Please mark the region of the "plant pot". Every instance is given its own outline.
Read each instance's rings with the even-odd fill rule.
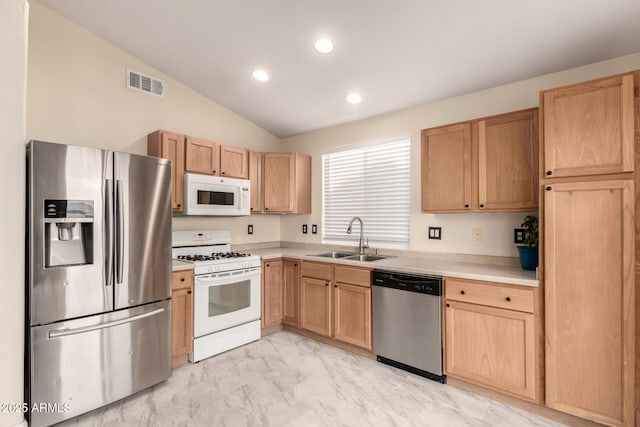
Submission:
[[[538,248],[532,248],[520,246],[518,248],[520,259],[522,269],[527,270],[535,270],[538,265]]]

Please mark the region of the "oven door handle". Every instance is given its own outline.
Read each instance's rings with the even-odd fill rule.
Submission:
[[[239,271],[234,275],[233,272],[215,273],[205,275],[201,276],[195,276],[195,283],[212,284],[224,284],[228,282],[232,282],[231,283],[253,277],[261,272],[261,267],[252,268]]]

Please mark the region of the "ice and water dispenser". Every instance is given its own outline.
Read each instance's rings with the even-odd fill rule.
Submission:
[[[45,199],[44,204],[45,250],[45,267],[52,267],[93,264],[94,205],[92,200],[55,200]]]

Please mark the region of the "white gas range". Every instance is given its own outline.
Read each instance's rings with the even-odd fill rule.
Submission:
[[[235,252],[231,252],[231,238],[229,230],[190,230],[173,232],[173,241],[172,258],[194,263],[194,335],[193,352],[189,354],[189,362],[196,362],[228,350],[259,339],[261,334],[260,314],[261,310],[261,262],[259,256]]]

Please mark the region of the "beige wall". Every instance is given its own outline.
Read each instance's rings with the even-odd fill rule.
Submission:
[[[24,311],[24,250],[25,232],[24,213],[25,205],[25,104],[26,96],[28,5],[25,0],[3,0],[0,4],[0,51],[4,57],[0,64],[0,144],[3,164],[0,168],[0,180],[3,184],[2,191],[2,208],[0,212],[0,223],[2,239],[0,246],[0,258],[3,272],[0,284],[2,295],[0,299],[0,336],[2,340],[0,347],[0,403],[23,403]],[[23,413],[0,413],[0,427],[15,425],[23,421]]]
[[[411,137],[411,235],[410,246],[411,250],[507,256],[518,256],[513,241],[513,228],[519,226],[525,214],[521,213],[499,214],[423,214],[420,210],[420,129],[537,106],[540,90],[640,68],[640,53],[514,83],[437,102],[429,103],[368,119],[284,139],[285,150],[294,150],[313,155],[313,196],[312,215],[283,217],[281,224],[281,240],[315,242],[321,242],[321,229],[318,235],[302,235],[301,224],[321,223],[322,208],[321,193],[321,154],[336,147],[383,141],[391,141],[407,137]],[[441,241],[427,239],[427,230],[430,225],[443,227],[443,237]],[[472,229],[477,227],[483,228],[484,240],[480,242],[472,240]]]
[[[142,154],[146,154],[146,135],[158,129],[165,129],[213,140],[222,143],[263,151],[273,151],[279,146],[277,138],[240,116],[192,90],[186,86],[41,5],[34,2],[30,15],[28,91],[27,106],[27,138],[124,151]],[[276,241],[280,240],[280,218],[272,216],[240,218],[174,218],[174,229],[198,227],[231,229],[233,243]],[[130,90],[125,87],[127,67],[165,81],[165,96],[161,98]],[[248,224],[254,224],[254,234],[250,237],[246,232]]]

